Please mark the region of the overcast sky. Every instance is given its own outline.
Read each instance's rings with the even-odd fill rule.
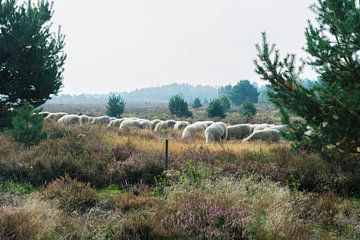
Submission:
[[[308,6],[315,1],[305,0],[290,1],[286,0],[74,0],[56,0],[54,4],[54,25],[62,25],[62,31],[66,36],[66,52],[68,56],[65,67],[63,93],[107,93],[113,91],[127,91],[145,87],[158,86],[174,82],[217,86],[236,82],[242,79],[248,79],[263,84],[254,71],[253,60],[256,56],[255,44],[261,40],[261,32],[266,31],[270,42],[276,42],[282,53],[290,52],[305,56],[302,48],[305,44],[304,35],[305,21],[313,16]],[[309,70],[304,76],[314,78]]]

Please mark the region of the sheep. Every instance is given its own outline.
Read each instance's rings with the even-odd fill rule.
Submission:
[[[155,119],[151,121],[151,130],[155,130],[156,125],[160,122],[162,121],[159,119]]]
[[[228,134],[228,130],[226,126],[223,122],[217,122],[213,124],[206,128],[205,133],[206,143],[208,144],[214,142],[220,142],[225,139],[226,139]]]
[[[174,127],[174,130],[182,130],[184,129],[189,125],[191,124],[187,121],[177,121]]]
[[[275,126],[271,126],[270,129],[275,129],[281,132],[288,132],[289,128],[287,125],[273,125]]]
[[[47,117],[44,119],[49,120],[56,121],[56,122],[62,117],[68,114],[64,112],[59,112],[57,113],[49,113]]]
[[[235,125],[227,127],[228,131],[228,139],[242,139],[248,136],[252,133],[252,125],[250,124],[239,124]]]
[[[88,116],[88,123],[92,123],[92,122],[94,118],[95,117],[92,117]]]
[[[129,118],[127,119],[125,119],[120,125],[120,129],[128,128],[130,127],[134,127],[142,129],[147,129],[151,130],[151,121],[145,119],[141,119]]]
[[[58,123],[66,126],[79,125],[81,124],[81,121],[79,116],[77,115],[66,115],[62,117],[58,120]]]
[[[253,132],[257,131],[262,130],[273,127],[274,126],[276,125],[270,124],[258,124],[254,127]]]
[[[187,139],[191,138],[193,134],[200,132],[205,131],[205,129],[209,126],[215,122],[209,121],[199,121],[201,122],[196,122],[192,124],[191,124],[184,129],[182,135],[182,139]]]
[[[157,132],[161,132],[163,130],[170,128],[174,128],[174,127],[176,123],[176,121],[174,120],[167,120],[165,121],[161,121],[156,125],[155,130]]]
[[[78,117],[80,117],[80,124],[83,125],[89,123],[89,117],[86,115],[82,115]]]
[[[112,127],[119,128],[121,124],[121,123],[126,119],[123,118],[119,119],[111,120],[107,127]]]
[[[259,140],[267,142],[279,142],[280,140],[280,131],[279,131],[275,129],[265,128],[267,129],[256,131],[255,131],[249,136],[243,140],[243,142],[247,142]]]
[[[99,117],[94,117],[91,123],[91,124],[98,125],[108,125],[110,122],[110,117],[106,116],[101,116]]]

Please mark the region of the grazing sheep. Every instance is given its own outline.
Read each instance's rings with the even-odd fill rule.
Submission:
[[[250,124],[239,124],[235,125],[227,127],[228,131],[228,139],[242,139],[249,136],[252,132],[252,125]]]
[[[78,117],[80,117],[80,124],[83,125],[89,123],[89,117],[86,115],[82,115]]]
[[[117,120],[119,118],[114,117],[110,117],[111,122],[113,120]]]
[[[187,121],[177,121],[174,127],[174,130],[182,130],[186,128],[186,127],[190,125],[191,124]]]
[[[112,127],[119,128],[121,124],[125,119],[126,118],[123,118],[119,119],[111,120],[107,127]]]
[[[280,140],[280,133],[278,130],[274,129],[267,128],[267,129],[256,131],[255,131],[249,136],[243,140],[244,142],[260,140],[260,141],[271,142],[279,142]]]
[[[92,123],[92,122],[94,118],[95,117],[92,117],[88,116],[88,123]]]
[[[271,126],[270,129],[275,129],[281,132],[287,132],[289,131],[289,127],[286,125],[274,125],[276,126]]]
[[[47,117],[50,113],[51,112],[43,111],[38,113],[44,117]]]
[[[77,115],[66,115],[62,117],[58,120],[58,123],[63,125],[65,126],[80,125],[81,123],[80,117]]]
[[[141,128],[141,123],[136,119],[132,119],[128,118],[130,119],[125,119],[120,125],[120,129],[130,128],[134,127],[139,128]]]
[[[201,122],[196,122],[192,124],[191,124],[184,129],[182,135],[182,139],[189,139],[191,138],[193,134],[198,133],[204,131],[209,126],[215,122],[209,121],[199,121]]]
[[[60,112],[58,113],[49,113],[47,117],[44,119],[49,120],[56,121],[56,122],[62,117],[68,114],[64,112]]]
[[[160,132],[163,130],[170,128],[174,128],[174,127],[176,123],[176,121],[174,120],[167,120],[165,121],[160,121],[157,125],[156,124],[155,131]]]
[[[159,119],[155,119],[151,121],[151,130],[155,130],[156,125],[160,122],[162,121]]]
[[[226,139],[228,134],[228,130],[226,126],[223,122],[217,122],[213,124],[206,128],[205,133],[206,143],[208,144],[214,142],[220,142],[225,139]]]
[[[263,130],[269,128],[273,127],[271,126],[276,126],[272,124],[258,124],[254,127],[253,132]]]
[[[150,120],[144,119],[138,119],[139,123],[140,121],[141,127],[142,129],[146,129],[151,130],[152,124]]]
[[[101,116],[99,117],[94,117],[91,123],[91,124],[98,125],[107,125],[109,124],[111,120],[110,121],[110,117],[106,116]]]

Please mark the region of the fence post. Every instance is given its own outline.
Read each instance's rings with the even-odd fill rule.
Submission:
[[[168,169],[169,163],[169,140],[167,139],[165,139],[165,146],[164,159],[165,171],[169,170]]]

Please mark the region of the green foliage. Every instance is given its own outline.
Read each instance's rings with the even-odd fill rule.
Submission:
[[[231,110],[230,109],[231,107],[231,103],[229,99],[226,95],[222,95],[219,99],[225,111]]]
[[[195,98],[193,103],[192,106],[194,109],[202,107],[202,104],[200,98]]]
[[[0,127],[10,126],[9,116],[12,110],[18,108],[20,103],[26,100],[35,107],[39,106],[49,99],[51,94],[57,94],[62,85],[63,75],[63,67],[66,56],[63,51],[64,45],[64,36],[59,31],[56,35],[51,30],[51,19],[53,15],[52,5],[47,1],[39,1],[37,5],[27,1],[20,5],[14,0],[4,0],[0,2],[0,73]]]
[[[234,105],[239,106],[245,102],[248,101],[253,103],[257,103],[258,101],[259,92],[258,92],[256,87],[249,82],[251,81],[245,80],[240,80],[231,90],[230,96],[229,94],[230,99]]]
[[[225,111],[224,107],[221,102],[220,99],[215,99],[210,102],[207,108],[207,116],[210,117],[219,117],[224,118],[225,116]]]
[[[191,117],[192,115],[188,108],[188,104],[184,99],[184,98],[179,95],[175,95],[171,97],[169,101],[169,107],[170,113],[178,117]]]
[[[6,182],[0,182],[0,192],[10,193],[15,194],[29,194],[35,192],[36,189],[30,184],[24,183],[20,183],[8,181],[4,181]]]
[[[14,139],[21,143],[25,143],[28,147],[39,143],[41,139],[45,138],[45,134],[43,130],[44,122],[44,117],[37,111],[27,102],[25,102],[22,107],[18,108],[16,115],[12,119],[12,128],[8,132]]]
[[[255,105],[251,102],[246,102],[242,104],[239,110],[239,113],[244,116],[248,117],[252,117],[255,116],[257,111]]]
[[[117,95],[113,95],[109,97],[106,107],[106,114],[111,117],[121,117],[122,113],[123,114],[125,107],[125,102],[120,95],[116,96]]]
[[[291,131],[286,137],[294,142],[295,149],[304,149],[328,155],[335,151],[347,154],[360,153],[360,128],[359,124],[360,120],[360,63],[359,54],[360,38],[358,30],[360,26],[360,8],[357,1],[353,0],[346,1],[338,0],[320,0],[312,6],[312,10],[317,14],[317,24],[309,23],[305,35],[307,43],[305,49],[309,55],[308,65],[315,69],[318,74],[318,82],[312,86],[304,86],[299,76],[302,72],[303,66],[297,67],[295,61],[295,55],[288,55],[282,60],[274,45],[268,45],[265,33],[263,33],[263,43],[257,45],[258,57],[255,61],[256,71],[265,80],[271,82],[269,96],[274,105],[287,111],[282,111],[282,115],[293,114],[301,117],[304,121],[288,121]],[[290,119],[286,115],[283,119]]]

